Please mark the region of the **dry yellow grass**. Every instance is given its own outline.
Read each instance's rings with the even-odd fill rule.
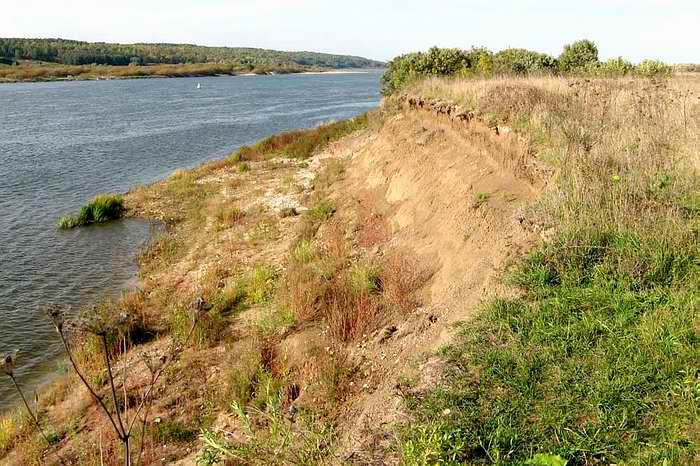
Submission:
[[[700,77],[689,75],[670,79],[580,79],[551,77],[529,78],[501,78],[482,80],[431,79],[418,83],[407,92],[462,105],[492,126],[508,127],[527,138],[532,154],[541,161],[556,168],[556,187],[539,207],[542,223],[568,228],[609,227],[615,229],[642,228],[661,237],[676,229],[687,200],[678,197],[692,196],[697,188],[697,170],[700,164]]]

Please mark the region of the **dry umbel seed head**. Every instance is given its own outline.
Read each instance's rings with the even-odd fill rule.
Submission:
[[[103,336],[110,332],[114,327],[113,323],[108,320],[104,314],[93,307],[81,316],[78,322],[78,327],[83,331],[99,336]]]
[[[152,375],[154,376],[164,367],[168,360],[167,356],[158,352],[152,351],[154,352],[142,352],[140,355],[142,359]]]
[[[16,362],[17,358],[18,350],[14,350],[16,351],[0,354],[0,369],[7,375],[14,378],[14,370],[16,367]]]
[[[207,304],[203,297],[199,296],[193,300],[192,304],[192,308],[194,313],[194,320],[196,321],[200,319],[204,315],[213,307]]]
[[[63,308],[57,305],[53,305],[46,306],[45,311],[46,315],[50,318],[54,326],[59,333],[61,333],[63,329],[65,321],[65,316]]]

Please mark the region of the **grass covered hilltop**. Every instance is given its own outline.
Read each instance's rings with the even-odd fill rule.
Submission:
[[[114,198],[94,198],[76,218],[95,221],[117,204],[121,215],[160,219],[165,227],[138,259],[144,288],[82,311],[82,319],[53,307],[49,312],[80,375],[72,369],[26,408],[0,418],[0,456],[6,465],[114,465],[125,464],[232,465],[371,465],[520,465],[524,466],[693,465],[700,461],[700,177],[700,76],[653,65],[661,71],[595,75],[603,67],[586,43],[564,62],[578,64],[567,71],[497,72],[481,66],[488,58],[464,62],[452,71],[440,64],[455,53],[438,49],[391,63],[382,107],[351,120],[275,135],[230,155]],[[22,355],[7,354],[0,362],[8,377],[22,364]]]
[[[94,43],[57,39],[24,39],[0,38],[0,81],[29,81],[59,79],[94,79],[100,77],[129,78],[155,76],[168,77],[225,75],[248,73],[257,74],[368,68],[378,68],[384,66],[382,62],[354,56],[327,54],[312,52],[288,52],[250,48],[220,47],[208,47],[186,44],[120,44]]]

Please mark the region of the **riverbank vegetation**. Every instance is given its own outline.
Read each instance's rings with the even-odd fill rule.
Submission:
[[[384,63],[360,57],[309,52],[286,52],[249,48],[210,47],[182,44],[118,44],[92,43],[59,39],[0,39],[0,81],[28,81],[64,79],[130,78],[143,77],[177,77],[275,73],[280,74],[338,69],[381,68]]]
[[[389,95],[397,91],[407,84],[432,76],[479,77],[504,76],[551,75],[582,75],[590,77],[619,77],[623,76],[660,77],[670,75],[674,68],[656,60],[645,60],[635,65],[621,57],[600,61],[596,44],[588,40],[580,40],[564,46],[562,53],[557,57],[525,49],[515,48],[506,49],[495,53],[483,48],[473,48],[469,50],[433,48],[426,52],[411,53],[394,58],[387,66],[387,70],[382,79],[382,90],[385,95]]]
[[[230,156],[230,160],[237,162],[243,160],[261,160],[265,158],[282,155],[287,157],[302,158],[308,158],[316,151],[324,149],[328,144],[341,138],[357,130],[366,128],[368,124],[368,115],[364,114],[347,120],[325,124],[310,130],[300,130],[282,133],[271,136],[251,146],[243,146]]]
[[[59,220],[58,225],[59,229],[69,229],[96,224],[104,223],[121,218],[124,211],[124,201],[122,195],[98,195],[82,207],[77,215],[64,217]]]
[[[554,185],[543,200],[529,208],[528,220],[544,226],[550,239],[512,269],[507,280],[520,291],[515,297],[492,299],[473,320],[463,324],[455,341],[441,352],[448,366],[444,382],[428,393],[406,398],[414,420],[403,436],[403,450],[407,464],[565,464],[691,464],[698,459],[698,382],[700,271],[700,189],[698,147],[700,116],[698,80],[568,80],[549,78],[477,80],[450,80],[433,78],[407,89],[409,93],[460,105],[494,125],[507,126],[528,140],[534,157],[555,167]],[[559,456],[561,463],[524,463],[538,453]]]
[[[171,78],[184,77],[231,76],[246,74],[287,74],[315,70],[293,65],[276,66],[266,65],[261,65],[251,68],[225,64],[185,64],[112,66],[108,65],[61,65],[42,63],[31,63],[14,66],[0,66],[0,80],[12,82],[66,80],[122,79],[133,78],[147,78],[164,77]]]

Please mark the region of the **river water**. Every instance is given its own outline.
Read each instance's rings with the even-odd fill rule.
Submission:
[[[131,187],[160,179],[177,168],[191,167],[208,160],[222,158],[236,148],[277,132],[355,116],[379,104],[379,72],[346,74],[218,77],[7,84],[0,84],[0,352],[19,349],[18,379],[29,393],[54,371],[61,352],[58,337],[39,310],[47,303],[68,304],[79,308],[134,285],[137,252],[147,242],[151,226],[145,221],[125,220],[101,226],[65,231],[55,228],[59,217],[76,211],[86,200],[99,193],[127,191]],[[0,410],[18,402],[7,378],[0,373]]]

